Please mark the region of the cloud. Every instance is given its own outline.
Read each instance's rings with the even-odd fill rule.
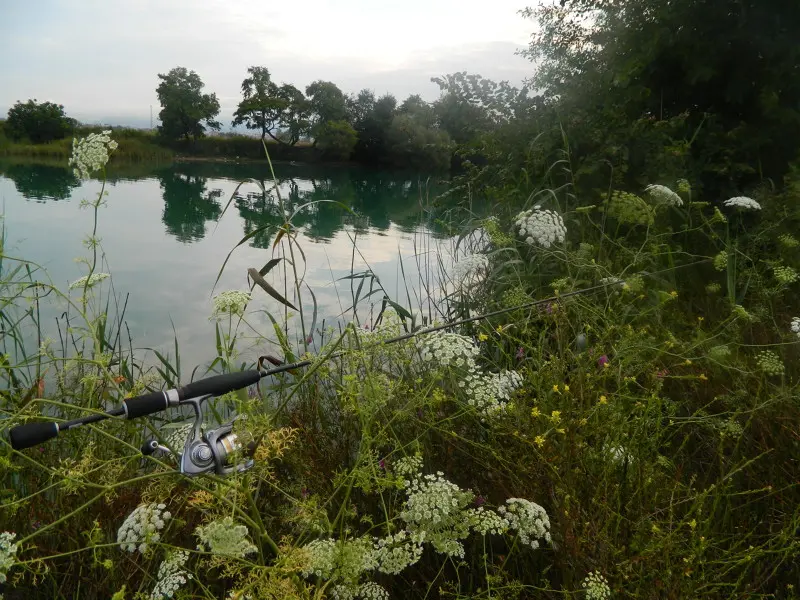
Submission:
[[[417,0],[370,2],[363,0],[308,0],[278,5],[257,0],[170,0],[89,0],[78,3],[65,0],[44,0],[34,3],[4,3],[0,11],[0,53],[13,59],[0,63],[0,110],[6,110],[17,100],[35,98],[63,103],[69,113],[83,120],[148,124],[151,104],[157,115],[156,76],[179,64],[198,72],[209,90],[218,94],[226,120],[233,111],[248,65],[268,65],[275,79],[304,87],[316,78],[333,81],[348,93],[365,87],[402,97],[416,92],[431,100],[439,93],[429,77],[464,70],[517,83],[530,74],[530,64],[513,53],[525,44],[532,26],[515,12],[525,4],[524,0],[497,0],[490,5],[474,0]]]

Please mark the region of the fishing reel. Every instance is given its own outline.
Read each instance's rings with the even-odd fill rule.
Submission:
[[[252,448],[245,448],[233,430],[233,425],[237,418],[218,427],[204,431],[202,426],[204,419],[204,402],[214,396],[209,394],[203,396],[181,400],[179,405],[191,405],[196,413],[191,432],[184,444],[182,453],[177,453],[162,445],[155,439],[150,439],[143,444],[141,450],[144,455],[152,455],[156,450],[178,458],[181,473],[190,476],[195,476],[213,472],[223,476],[248,470],[255,464],[252,458],[236,462],[237,456],[242,456],[246,450],[252,451]]]

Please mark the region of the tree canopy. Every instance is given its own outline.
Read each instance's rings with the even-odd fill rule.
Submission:
[[[220,106],[215,93],[203,94],[204,85],[198,74],[183,67],[172,68],[167,74],[157,74],[161,81],[156,90],[162,108],[159,114],[160,121],[159,132],[165,139],[197,139],[205,134],[206,127],[217,130],[222,126],[214,119],[220,113]]]
[[[232,126],[244,125],[248,128],[260,131],[262,140],[268,135],[276,141],[295,145],[302,135],[306,134],[310,126],[309,115],[311,108],[302,92],[290,84],[276,85],[271,79],[269,71],[266,67],[254,66],[248,69],[249,76],[242,83],[242,99],[234,115]],[[280,127],[284,129],[283,135],[278,135]]]
[[[8,112],[7,119],[4,126],[7,135],[17,141],[26,139],[35,144],[48,142],[66,137],[72,133],[77,123],[74,119],[67,117],[63,105],[47,102],[40,103],[35,99],[30,99],[26,102],[17,101]]]

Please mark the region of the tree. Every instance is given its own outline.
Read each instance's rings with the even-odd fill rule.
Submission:
[[[255,66],[248,69],[250,76],[243,81],[241,86],[243,98],[234,114],[233,126],[244,124],[249,129],[260,130],[262,141],[267,134],[276,141],[289,145],[295,145],[303,135],[307,134],[310,126],[310,105],[301,91],[291,84],[278,85],[272,82],[267,68]]]
[[[358,131],[363,125],[368,116],[372,114],[375,104],[375,93],[368,89],[362,89],[357,96],[349,96],[346,101],[348,120]]]
[[[417,94],[413,94],[408,97],[400,106],[397,112],[403,115],[407,115],[413,118],[415,122],[426,127],[434,127],[436,120],[436,114],[431,104],[425,101]]]
[[[326,123],[336,121],[346,121],[348,117],[345,97],[341,90],[334,83],[318,80],[307,86],[306,91],[309,100],[312,125],[312,134],[317,138],[319,128]]]
[[[357,141],[357,132],[347,121],[341,120],[339,121],[330,121],[323,123],[318,126],[315,141],[316,145],[327,157],[338,160],[348,160],[352,154]]]
[[[5,130],[8,136],[15,140],[27,139],[34,143],[44,143],[66,137],[72,133],[77,124],[76,120],[66,116],[63,105],[59,105],[51,102],[38,103],[35,98],[24,103],[17,101],[9,111],[5,125]]]
[[[276,128],[280,122],[285,105],[285,101],[278,96],[278,86],[271,81],[270,73],[266,67],[253,66],[247,69],[250,76],[243,80],[241,87],[243,98],[234,114],[232,125],[236,126],[244,124],[248,129],[260,130],[262,142],[267,134],[274,138],[272,130]]]
[[[800,148],[800,52],[796,32],[800,30],[800,12],[794,3],[783,0],[655,0],[646,3],[636,0],[571,0],[565,3],[545,3],[524,12],[539,24],[525,55],[538,64],[534,82],[549,102],[570,118],[567,134],[593,154],[616,146],[639,173],[655,157],[642,146],[656,148],[659,143],[642,144],[643,135],[660,142],[660,131],[672,128],[672,151],[683,155],[698,179],[734,190],[748,180],[768,176],[779,182]],[[748,171],[747,165],[761,165],[761,172]]]
[[[156,89],[162,109],[159,114],[160,123],[159,133],[167,139],[196,139],[204,135],[206,126],[215,130],[220,129],[220,123],[214,120],[221,110],[216,94],[202,94],[204,84],[195,71],[189,71],[183,67],[175,67],[166,74],[157,74],[161,82]]]
[[[285,137],[290,145],[295,145],[301,137],[309,133],[311,125],[311,106],[301,90],[290,84],[283,84],[278,90],[278,97],[283,101],[284,105],[280,119],[280,124],[282,128],[282,137]]]
[[[385,95],[375,100],[373,93],[363,89],[358,98],[351,104],[351,111],[359,118],[354,127],[358,134],[358,141],[355,151],[355,155],[360,162],[371,163],[375,164],[385,162],[387,153],[386,146],[386,135],[396,110],[397,102],[393,95]]]
[[[412,114],[402,113],[394,116],[386,134],[387,159],[393,164],[399,166],[408,166],[420,169],[432,170],[443,170],[449,168],[452,154],[451,144],[448,134],[444,131],[425,126],[423,122],[416,119]]]

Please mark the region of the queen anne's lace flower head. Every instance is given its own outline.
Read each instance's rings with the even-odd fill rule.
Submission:
[[[222,292],[213,298],[213,308],[212,317],[218,317],[232,315],[242,316],[245,308],[251,299],[251,294],[247,292],[235,290]]]
[[[188,552],[184,551],[175,551],[168,555],[166,559],[159,565],[157,582],[150,596],[151,600],[162,600],[165,598],[172,598],[177,590],[192,579],[192,575],[182,569],[188,558]]]
[[[308,558],[306,565],[301,571],[304,576],[308,576],[312,575],[326,579],[330,578],[336,565],[335,562],[337,551],[335,539],[324,539],[314,540],[304,546],[303,548],[307,554]]]
[[[87,287],[92,287],[98,283],[110,277],[109,273],[94,273],[89,276],[84,276],[70,283],[69,288],[71,290],[76,288],[81,289]],[[88,280],[88,286],[86,285]]]
[[[751,198],[742,196],[733,197],[723,202],[723,205],[730,208],[741,208],[747,210],[761,210],[761,205],[755,200]]]
[[[88,179],[90,175],[104,167],[108,162],[110,155],[118,146],[117,142],[110,138],[111,130],[106,130],[99,133],[94,133],[82,138],[73,138],[73,148],[71,157],[68,164],[73,167],[73,171],[76,176],[83,179]]]
[[[479,354],[479,350],[471,338],[454,333],[441,331],[437,331],[427,335],[421,342],[421,356],[424,361],[431,362],[443,367],[462,367],[472,370],[475,366],[474,359]]]
[[[517,531],[521,542],[535,549],[539,548],[539,540],[551,541],[549,517],[544,509],[539,505],[525,499],[511,498],[506,501],[506,506],[499,507],[498,511],[508,522],[509,528]]]
[[[171,518],[171,513],[165,510],[165,504],[150,503],[140,505],[127,517],[118,531],[117,540],[122,549],[131,553],[137,550],[142,553],[147,551],[149,544],[157,543],[160,539],[160,532],[165,527],[166,521]]]
[[[248,538],[248,530],[245,525],[237,524],[232,517],[225,517],[220,520],[214,521],[205,526],[200,526],[195,529],[195,533],[200,540],[198,547],[201,551],[205,546],[214,554],[242,558],[257,551],[256,547]]]
[[[553,244],[565,241],[566,229],[562,217],[554,211],[543,209],[537,205],[533,209],[524,211],[518,214],[514,220],[520,235],[528,245],[537,245],[548,248]]]
[[[412,534],[402,530],[397,533],[377,540],[374,546],[374,558],[377,564],[377,568],[380,572],[390,574],[398,574],[406,568],[420,561],[423,551],[424,532]]]
[[[650,185],[645,188],[646,193],[658,204],[664,204],[670,206],[683,206],[683,202],[682,198],[668,187],[661,185]]]
[[[465,390],[470,406],[474,407],[484,416],[492,416],[504,410],[511,395],[522,384],[522,378],[516,371],[504,371],[500,373],[487,374],[479,373],[467,373],[457,385]]]
[[[407,524],[408,532],[419,535],[424,533],[425,541],[430,542],[436,551],[450,556],[464,558],[464,547],[460,541],[469,535],[469,523],[463,517],[463,510],[472,500],[473,494],[460,489],[457,485],[445,479],[441,471],[434,475],[419,476],[407,483],[406,489],[408,496],[400,516]]]
[[[772,269],[776,279],[779,283],[787,285],[796,282],[800,277],[797,271],[791,267],[785,266],[776,266]]]
[[[756,358],[756,361],[761,371],[768,375],[776,376],[779,375],[783,375],[785,371],[784,365],[779,356],[774,351],[766,350],[759,353]]]
[[[611,597],[611,590],[605,577],[598,572],[590,572],[584,580],[582,586],[586,593],[587,600],[605,600]]]
[[[472,254],[459,259],[453,266],[451,273],[452,280],[456,286],[463,287],[467,287],[472,286],[480,282],[488,266],[488,259],[486,255],[480,254]]]
[[[15,556],[19,548],[19,544],[12,543],[16,537],[16,533],[6,532],[0,533],[0,584],[6,581],[8,572],[14,565],[16,560]]]
[[[792,318],[792,319],[790,327],[792,332],[796,334],[799,339],[800,337],[800,318],[796,317]]]

